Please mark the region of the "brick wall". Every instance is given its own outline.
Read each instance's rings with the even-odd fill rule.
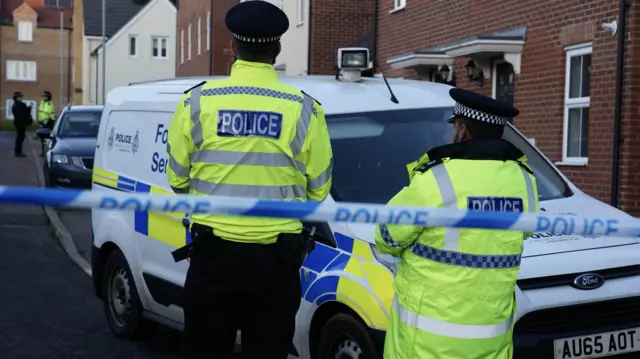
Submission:
[[[227,12],[231,7],[240,2],[236,0],[190,0],[181,2],[178,9],[177,50],[177,76],[222,75],[228,74],[232,63],[230,49],[231,35],[225,26],[224,19]],[[206,37],[207,25],[207,13],[213,4],[211,25],[212,31],[210,51],[207,51]],[[198,17],[201,17],[201,31],[202,51],[200,55],[197,54],[198,28]],[[188,25],[191,24],[192,37],[191,60],[187,60],[188,44]],[[184,41],[185,61],[181,64],[181,33],[184,29]]]
[[[17,41],[17,27],[11,26],[1,26],[0,31],[0,57],[2,64],[4,76],[0,86],[0,96],[3,108],[6,104],[6,100],[11,99],[14,91],[22,91],[26,100],[32,100],[39,101],[41,92],[47,90],[51,92],[58,111],[61,107],[59,103],[60,89],[60,36],[59,30],[49,29],[33,28],[33,43],[21,43]],[[35,61],[37,65],[37,80],[34,82],[6,81],[7,60]],[[64,40],[65,48],[62,55],[63,67],[64,97],[64,105],[69,102],[72,92],[70,85],[70,58],[69,45],[72,39],[70,30],[64,30]],[[0,119],[5,120],[4,112]]]
[[[321,1],[311,1],[310,14],[311,19],[310,40],[310,59],[309,74],[334,74],[338,48],[352,46],[371,33],[373,16],[373,0],[323,0]]]
[[[513,0],[498,1],[484,0],[465,1],[459,0],[425,2],[408,0],[406,9],[391,13],[393,0],[381,0],[379,11],[378,50],[379,62],[389,76],[414,75],[409,71],[391,71],[385,61],[392,55],[440,45],[470,36],[485,34],[523,25],[527,25],[527,37],[522,56],[521,74],[515,77],[515,105],[522,111],[514,123],[527,137],[536,139],[536,145],[553,161],[561,161],[562,155],[565,76],[565,46],[585,42],[593,42],[591,74],[591,101],[589,125],[589,158],[587,166],[558,166],[579,188],[605,202],[610,202],[611,183],[617,36],[611,36],[599,27],[603,23],[618,19],[618,0],[593,0],[588,2],[577,0],[557,0],[541,2]],[[629,30],[632,34],[627,61],[623,158],[621,178],[621,205],[624,210],[640,216],[640,173],[638,165],[640,144],[637,101],[640,82],[640,58],[638,34],[639,12],[636,5],[632,5]],[[464,67],[468,59],[457,58],[454,66],[458,86],[491,95],[491,79],[486,79],[483,87],[468,81]]]

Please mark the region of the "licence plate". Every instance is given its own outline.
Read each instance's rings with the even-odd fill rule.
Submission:
[[[566,338],[554,340],[554,359],[571,359],[594,358],[626,353],[640,351],[640,327],[622,330],[596,334]]]

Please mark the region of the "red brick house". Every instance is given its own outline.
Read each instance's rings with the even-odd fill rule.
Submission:
[[[377,61],[388,76],[401,76],[429,81],[441,81],[449,68],[449,78],[456,86],[473,90],[513,103],[522,112],[513,123],[544,152],[582,190],[603,201],[611,203],[636,216],[640,216],[640,26],[640,4],[626,5],[626,23],[620,18],[620,0],[565,1],[479,0],[422,1],[418,0],[379,0],[376,35]],[[626,34],[623,53],[622,91],[617,91],[617,60],[621,30]],[[620,142],[616,140],[616,117],[620,118]],[[620,111],[616,111],[617,92],[621,93]],[[619,163],[615,155],[616,141],[620,147]]]
[[[65,105],[73,97],[72,80],[72,37],[71,21],[73,1],[69,0],[25,0],[0,0],[0,51],[1,69],[0,94],[3,110],[1,121],[12,118],[10,110],[13,92],[22,90],[26,101],[39,102],[41,92],[45,90],[51,91],[57,110],[61,108],[59,103],[61,96]],[[60,11],[63,15],[62,23],[63,31],[61,48],[60,23]],[[58,3],[61,7],[57,8]]]
[[[341,47],[367,47],[371,49],[373,44],[372,29],[374,6],[373,0],[324,0],[320,1],[298,0],[267,0],[284,8],[284,1],[296,9],[296,13],[306,19],[304,26],[309,26],[307,45],[299,56],[307,58],[305,74],[334,74],[337,49]],[[225,25],[224,18],[229,9],[240,2],[240,0],[191,0],[179,2],[178,8],[177,51],[177,76],[214,75],[227,75],[233,62],[230,44],[232,37]],[[290,18],[290,31],[302,25],[298,19]],[[292,46],[297,48],[298,44],[288,43],[283,39],[283,46]],[[306,10],[309,14],[302,14]]]

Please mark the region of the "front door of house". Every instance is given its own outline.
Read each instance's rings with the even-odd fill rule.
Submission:
[[[494,76],[496,76],[495,87],[495,98],[500,101],[513,105],[514,103],[514,93],[515,88],[514,84],[515,80],[515,74],[513,68],[511,64],[505,62],[497,64]]]

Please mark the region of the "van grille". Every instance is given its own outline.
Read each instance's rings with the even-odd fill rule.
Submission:
[[[558,333],[563,333],[588,330],[592,329],[597,331],[601,328],[609,326],[619,326],[626,323],[636,325],[640,320],[640,297],[604,301],[572,306],[554,308],[536,311],[526,314],[515,324],[514,335],[535,334],[542,334],[546,335]]]
[[[82,158],[82,162],[85,168],[89,169],[93,169],[94,162],[94,158]]]

